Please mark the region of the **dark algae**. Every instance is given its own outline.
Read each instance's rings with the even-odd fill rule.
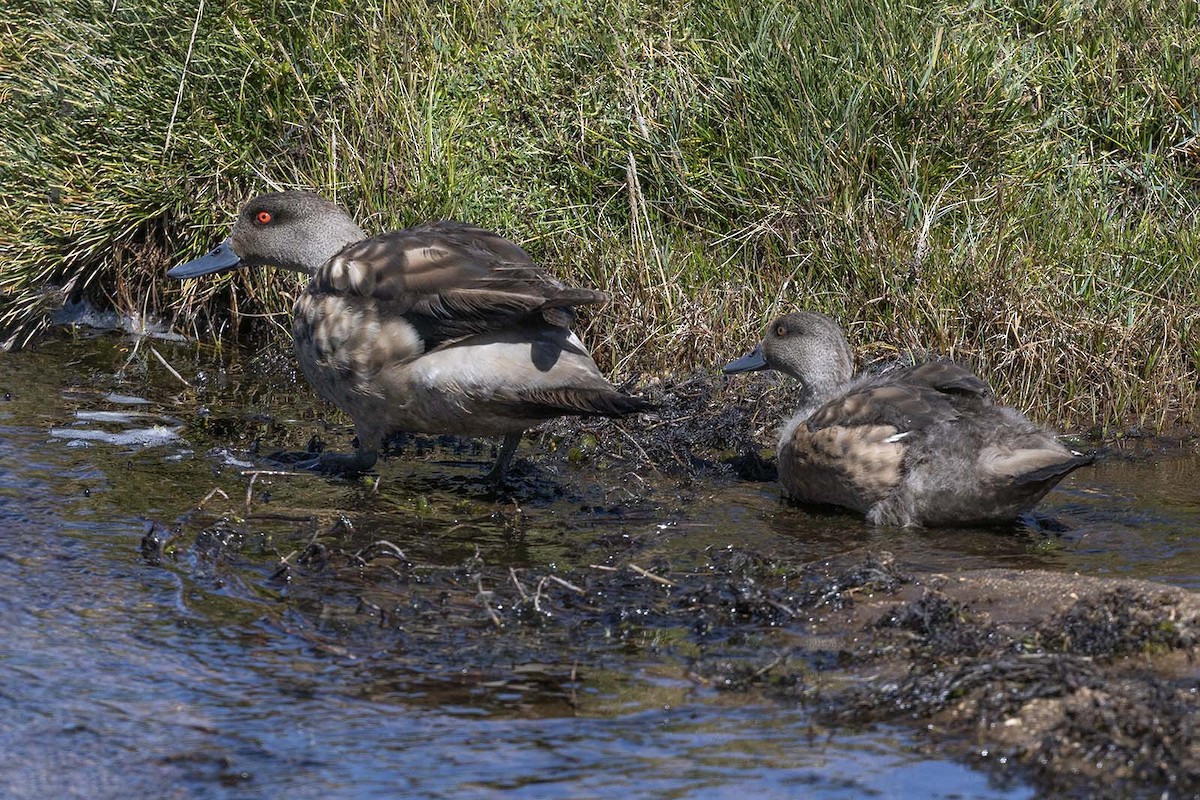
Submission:
[[[854,729],[880,722],[912,725],[932,752],[950,753],[1009,777],[1020,776],[1050,795],[1088,797],[1189,796],[1200,791],[1200,743],[1194,739],[1195,672],[1192,664],[1200,604],[1192,593],[1147,582],[1090,578],[1033,570],[973,570],[950,576],[905,570],[886,551],[797,566],[731,547],[689,554],[685,564],[654,556],[652,542],[607,546],[601,563],[567,569],[488,564],[478,553],[457,564],[421,564],[387,541],[358,546],[354,532],[338,523],[309,542],[265,581],[286,586],[295,603],[321,596],[341,622],[360,631],[355,646],[423,664],[420,681],[469,682],[494,704],[518,687],[524,697],[550,697],[568,706],[594,670],[654,664],[710,689],[760,696],[808,708],[822,727]],[[213,524],[188,546],[195,564],[242,561],[238,543],[254,536]],[[314,647],[346,648],[345,637],[313,632]]]

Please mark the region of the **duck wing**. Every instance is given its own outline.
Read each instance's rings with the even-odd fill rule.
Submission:
[[[845,393],[822,406],[807,419],[807,427],[813,431],[831,427],[848,428],[860,426],[886,426],[900,433],[922,429],[959,417],[966,411],[992,405],[994,397],[990,386],[969,370],[950,361],[932,361],[917,366],[898,369],[856,381]]]
[[[310,282],[307,293],[370,300],[380,312],[405,318],[418,332],[428,350],[450,340],[530,322],[565,328],[574,320],[574,306],[604,302],[606,295],[598,290],[567,288],[534,262],[522,248],[495,232],[453,221],[441,221],[378,235],[347,246],[319,269]]]
[[[994,399],[993,391],[988,384],[968,369],[952,361],[936,360],[911,367],[903,371],[903,379],[910,383],[922,385],[936,390],[960,405],[990,405]]]

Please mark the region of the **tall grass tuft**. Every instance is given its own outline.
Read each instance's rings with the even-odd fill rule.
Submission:
[[[170,263],[201,252],[222,236],[241,201],[269,187],[311,187],[348,206],[369,231],[451,216],[495,228],[521,243],[562,278],[609,290],[614,303],[587,318],[585,335],[611,370],[659,372],[718,363],[747,346],[774,313],[800,306],[840,317],[869,354],[922,349],[953,355],[979,368],[1007,399],[1056,425],[1167,425],[1195,422],[1200,355],[1197,289],[1200,284],[1200,12],[1195,1],[1046,0],[766,2],[762,0],[341,1],[280,0],[57,3],[15,0],[0,23],[0,341],[10,348],[30,340],[63,296],[84,294],[135,315],[170,314],[181,328],[206,336],[246,317],[284,319],[297,286],[293,276],[258,271],[178,286],[162,277]]]

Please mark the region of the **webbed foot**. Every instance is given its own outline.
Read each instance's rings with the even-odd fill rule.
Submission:
[[[353,453],[321,452],[288,453],[284,452],[273,454],[270,458],[293,469],[313,471],[331,475],[352,476],[363,473],[371,469],[377,461],[377,452],[373,450],[358,450]]]

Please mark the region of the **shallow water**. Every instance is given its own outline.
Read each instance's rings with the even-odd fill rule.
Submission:
[[[0,795],[7,797],[494,797],[734,797],[748,790],[762,797],[1029,797],[1032,789],[992,782],[988,774],[921,750],[908,730],[832,731],[816,728],[803,708],[747,694],[717,692],[686,676],[678,658],[653,658],[647,650],[562,652],[540,645],[534,631],[508,641],[482,637],[448,617],[444,627],[423,627],[426,615],[385,626],[369,609],[385,591],[365,574],[277,568],[315,539],[352,552],[386,539],[426,569],[452,568],[469,559],[541,572],[609,563],[616,553],[636,552],[642,563],[684,564],[731,545],[798,563],[853,551],[891,551],[904,565],[942,571],[991,566],[1029,567],[1156,579],[1185,587],[1200,587],[1198,456],[1179,448],[1133,459],[1118,454],[1070,477],[1029,520],[1009,531],[878,531],[842,515],[816,514],[782,504],[776,487],[722,477],[658,482],[651,471],[616,466],[589,472],[603,454],[558,459],[526,445],[515,499],[494,497],[480,479],[491,450],[450,445],[428,452],[421,441],[379,466],[379,485],[313,476],[258,475],[247,503],[246,450],[257,436],[267,445],[299,448],[317,430],[335,447],[346,447],[346,433],[321,426],[322,408],[290,377],[287,355],[212,354],[179,344],[98,336],[54,339],[38,350],[0,357],[0,753]],[[142,555],[141,538],[150,529],[172,532],[182,544],[162,561]],[[200,389],[184,388],[148,351],[153,347]]]

